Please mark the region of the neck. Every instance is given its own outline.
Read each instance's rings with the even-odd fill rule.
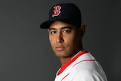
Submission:
[[[60,58],[60,61],[62,65],[66,64],[67,62],[71,60],[71,56],[70,58]]]
[[[62,65],[66,64],[68,62],[73,58],[80,52],[84,50],[83,49],[79,51],[74,54],[70,57],[63,57],[59,58]]]

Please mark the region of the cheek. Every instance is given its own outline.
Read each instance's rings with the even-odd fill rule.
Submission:
[[[66,45],[70,47],[71,48],[72,48],[75,42],[75,36],[72,34],[68,35],[65,35],[64,39],[65,38],[64,40]]]

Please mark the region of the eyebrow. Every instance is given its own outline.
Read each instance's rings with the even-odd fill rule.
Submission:
[[[56,28],[49,28],[49,30],[56,30]]]
[[[64,29],[72,29],[72,27],[70,26],[65,26],[61,28],[59,28],[63,30]],[[56,30],[56,28],[49,28],[49,30]]]
[[[72,27],[70,26],[66,26],[64,27],[60,28],[62,29],[72,29]]]

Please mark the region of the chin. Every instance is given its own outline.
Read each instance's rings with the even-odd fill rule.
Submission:
[[[62,58],[60,57],[66,58],[70,56],[70,55],[67,54],[69,53],[61,52],[57,52],[55,53],[57,57]]]
[[[58,51],[60,52],[55,52],[56,56],[58,57],[62,57],[67,56],[65,55],[67,54],[62,51]]]

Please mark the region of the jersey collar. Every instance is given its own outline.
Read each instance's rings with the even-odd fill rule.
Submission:
[[[57,75],[61,74],[66,68],[74,62],[77,58],[86,53],[88,52],[85,50],[84,50],[80,52],[75,55],[70,61],[63,65],[62,65],[60,69],[57,73]]]

